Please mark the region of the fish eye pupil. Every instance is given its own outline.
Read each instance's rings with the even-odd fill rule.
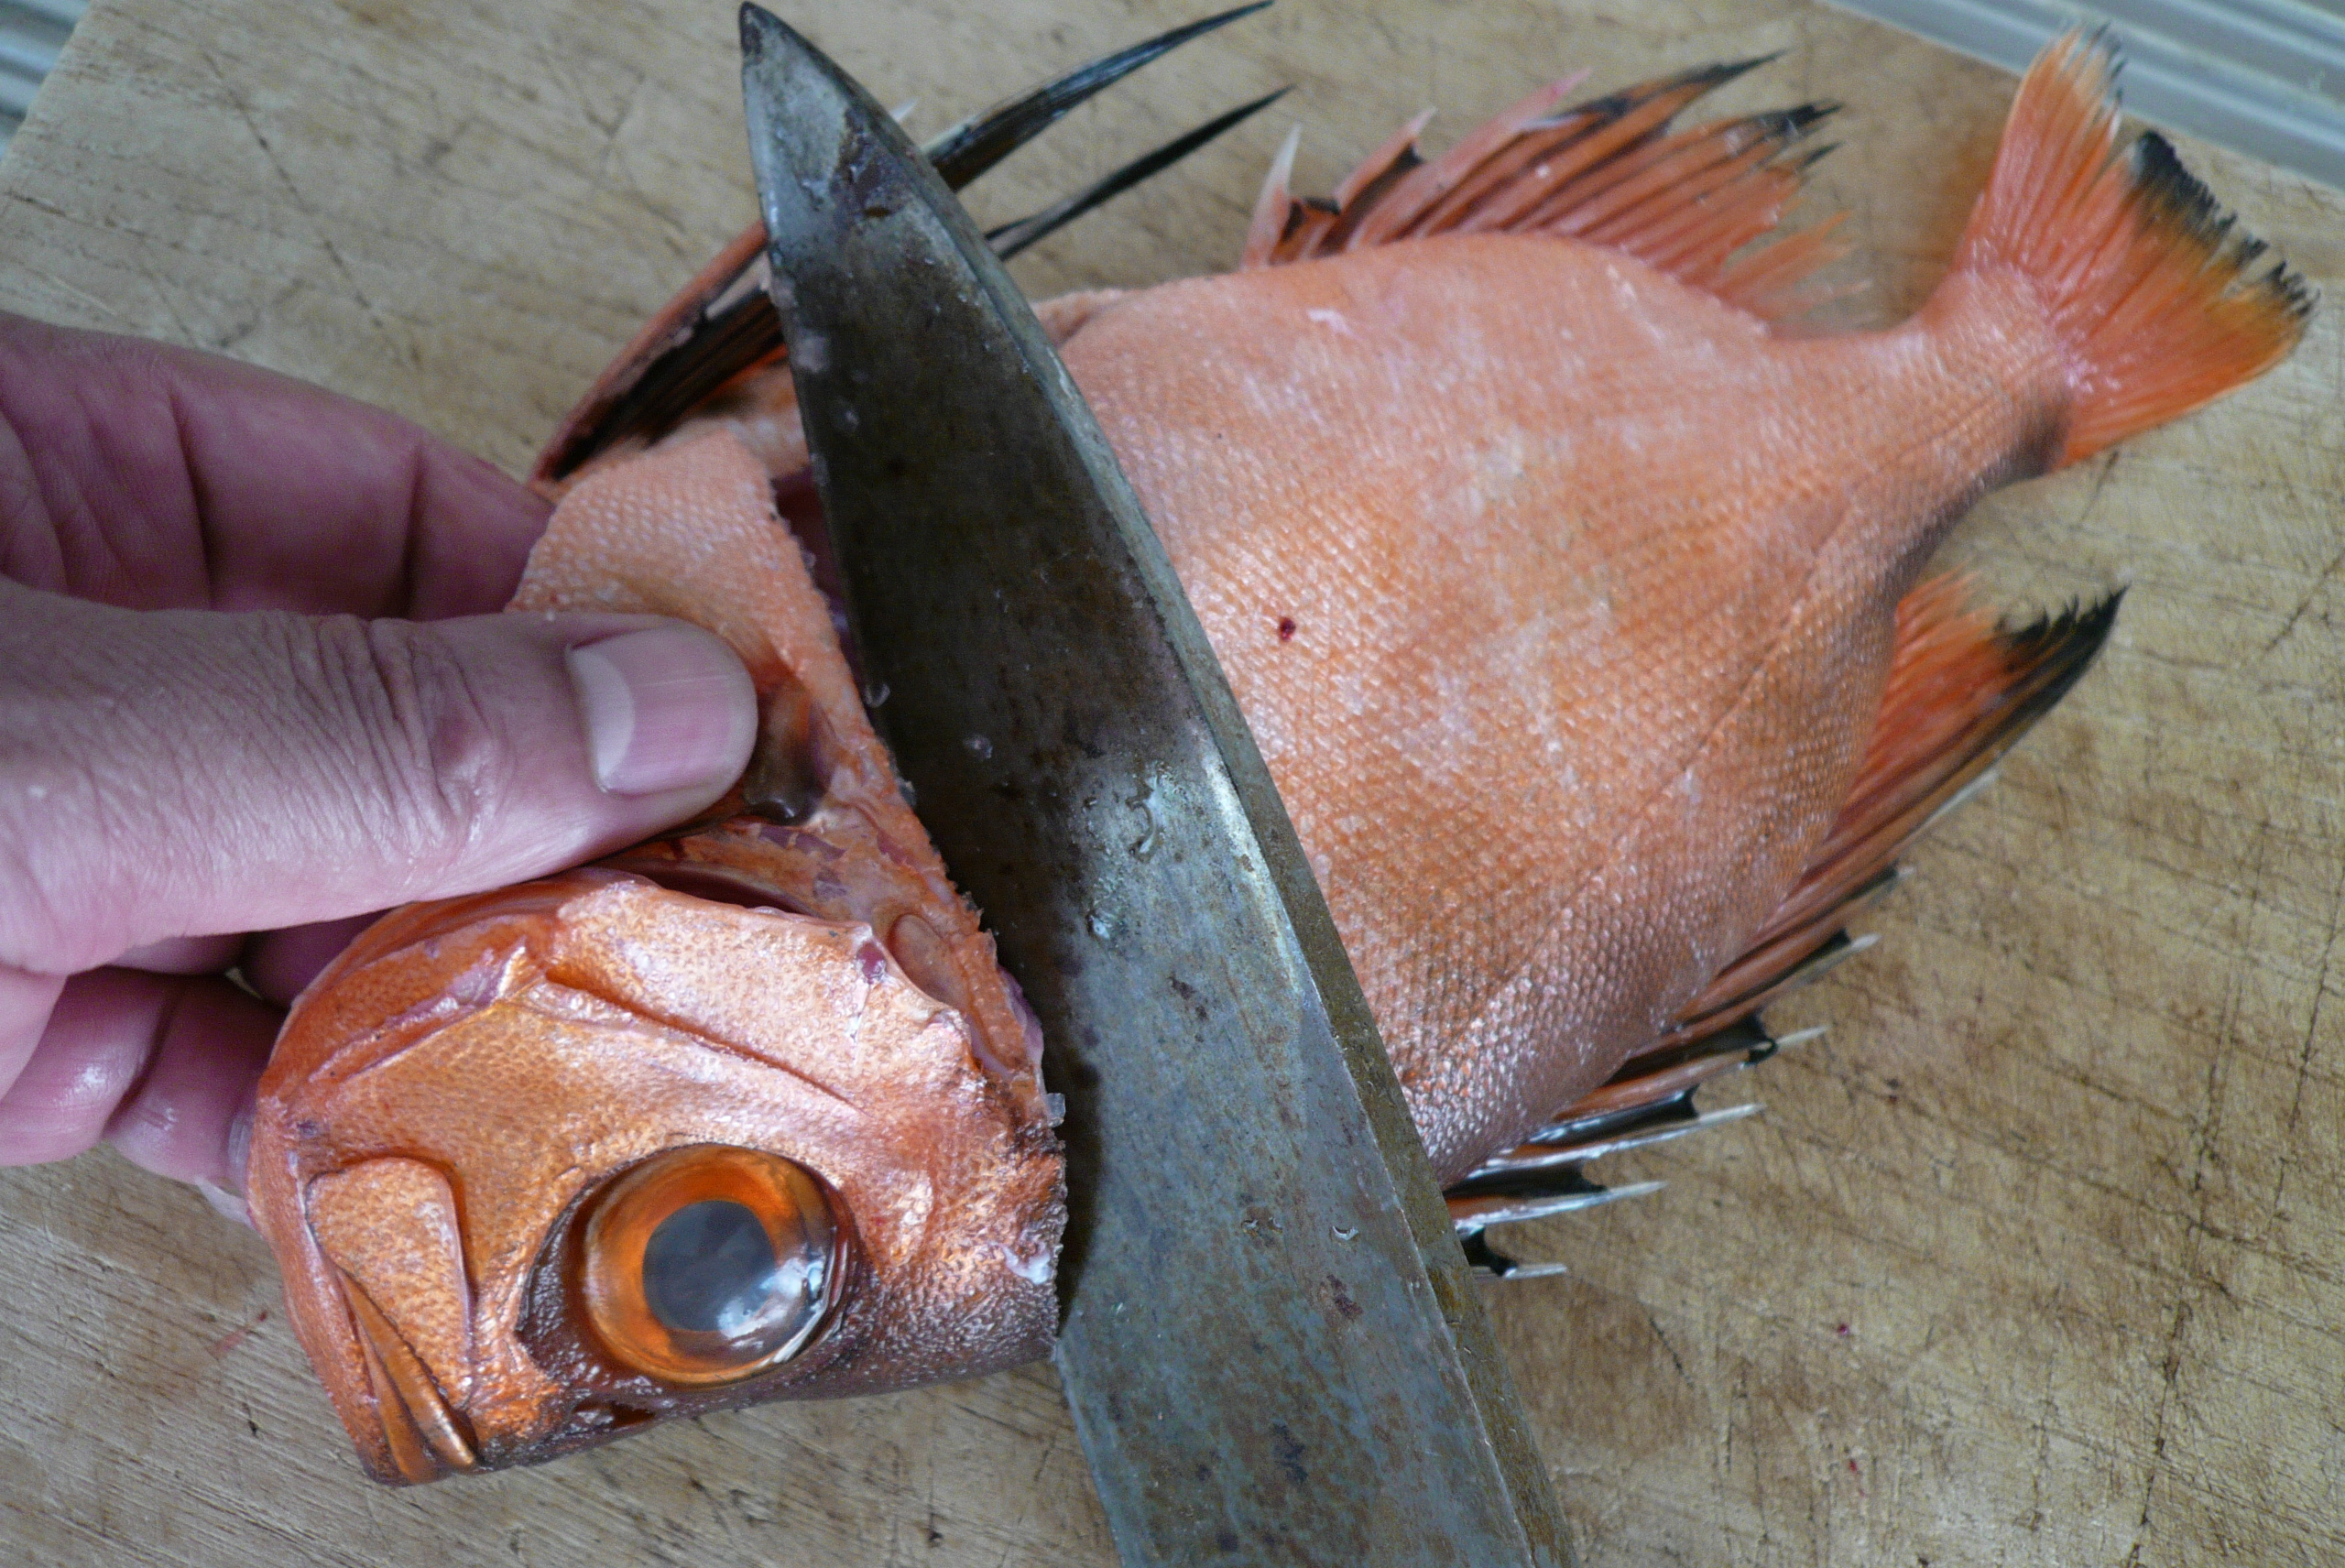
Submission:
[[[769,1238],[756,1214],[743,1203],[714,1198],[681,1206],[658,1225],[646,1243],[643,1258],[644,1300],[653,1313],[671,1332],[719,1334],[731,1339],[752,1330],[789,1285]]]

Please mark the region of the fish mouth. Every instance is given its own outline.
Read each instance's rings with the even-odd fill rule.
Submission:
[[[466,1422],[453,1410],[419,1358],[354,1280],[344,1274],[341,1280],[388,1454],[399,1480],[417,1485],[477,1467],[478,1456]]]

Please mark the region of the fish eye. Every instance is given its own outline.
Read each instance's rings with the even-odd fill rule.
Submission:
[[[721,1146],[693,1146],[658,1155],[622,1172],[594,1203],[586,1217],[580,1288],[586,1316],[605,1347],[625,1365],[668,1382],[698,1386],[735,1381],[778,1364],[801,1349],[824,1317],[840,1272],[841,1235],[826,1192],[807,1171],[789,1160],[761,1152]]]

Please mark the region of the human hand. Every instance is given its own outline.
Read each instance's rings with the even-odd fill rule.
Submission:
[[[65,1159],[104,1138],[149,1171],[239,1193],[253,1092],[288,1002],[376,910],[527,880],[641,839],[717,800],[745,766],[757,723],[755,695],[738,660],[706,632],[643,615],[501,615],[548,508],[498,472],[382,411],[224,359],[0,317],[0,1164]]]

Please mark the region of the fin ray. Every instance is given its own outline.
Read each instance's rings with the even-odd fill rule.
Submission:
[[[764,291],[764,227],[761,219],[746,227],[647,324],[566,415],[534,463],[529,483],[542,494],[557,499],[581,469],[624,441],[654,441],[725,388],[782,360],[784,350],[781,319]],[[931,141],[922,149],[950,190],[961,190],[1091,97],[1182,45],[1266,7],[1271,0],[1248,2],[1169,30],[1067,71],[967,119]],[[1002,255],[1014,252],[1178,160],[1275,100],[1276,93],[1232,110],[1118,169],[1074,196],[998,231]]]
[[[1326,201],[1291,193],[1292,144],[1274,163],[1256,208],[1240,267],[1286,264],[1389,243],[1464,233],[1545,234],[1609,246],[1765,318],[1793,314],[1813,303],[1796,286],[1842,252],[1818,236],[1789,235],[1729,266],[1737,252],[1775,233],[1814,158],[1786,159],[1782,154],[1838,108],[1816,103],[1673,132],[1673,117],[1700,97],[1765,61],[1747,60],[1691,70],[1558,110],[1576,77],[1542,86],[1431,161],[1417,150],[1424,115],[1404,126],[1360,164]]]
[[[2072,688],[2107,643],[2122,593],[2013,627],[1970,605],[1967,579],[1952,574],[1924,583],[1901,601],[1892,665],[1871,737],[1846,801],[1789,894],[1737,957],[1723,966],[1673,1025],[1634,1053],[1607,1083],[1564,1109],[1532,1142],[1554,1142],[1565,1126],[1601,1126],[1671,1104],[1714,1076],[1765,1058],[1777,1045],[1758,1019],[1763,1008],[1871,944],[1846,935],[1848,921],[1892,889],[1902,878],[1897,858]]]

